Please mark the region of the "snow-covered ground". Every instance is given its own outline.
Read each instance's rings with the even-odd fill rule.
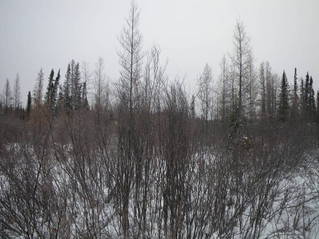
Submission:
[[[53,235],[61,238],[93,238],[122,238],[122,220],[121,203],[115,195],[119,190],[115,177],[101,154],[100,159],[81,165],[74,157],[71,146],[64,146],[61,150],[61,155],[56,151],[51,160],[33,160],[37,157],[31,146],[19,160],[10,166],[7,171],[2,170],[0,176],[0,213],[4,213],[0,217],[0,233],[5,232],[13,238],[18,238],[22,235],[30,234],[30,238],[46,238]],[[319,173],[318,150],[305,155],[304,164],[293,171],[280,175],[275,178],[265,178],[264,184],[260,184],[257,178],[255,187],[251,182],[250,176],[243,175],[243,182],[253,188],[243,188],[241,192],[235,195],[232,190],[232,179],[227,178],[222,182],[218,182],[218,178],[208,174],[215,170],[217,157],[209,152],[192,155],[188,171],[185,175],[185,187],[188,197],[179,202],[175,209],[184,213],[179,232],[182,237],[193,236],[193,238],[218,238],[222,235],[227,238],[319,238]],[[158,157],[153,163],[157,165],[149,176],[146,199],[146,226],[143,230],[145,238],[163,238],[170,233],[164,231],[164,220],[165,196],[165,191],[168,186],[165,180],[165,168],[162,160]],[[130,195],[128,215],[131,235],[139,235],[142,223],[136,219],[140,218],[141,209],[136,208],[136,204],[133,185]],[[17,143],[6,147],[8,151],[18,153],[22,148]],[[222,215],[211,215],[212,212],[217,213],[218,202],[226,205],[222,208]],[[214,221],[214,217],[222,219],[224,224]],[[226,194],[224,201],[217,201],[220,196]],[[167,218],[174,217],[169,208]],[[220,187],[220,183],[227,183],[227,188]],[[230,232],[223,232],[222,228],[226,228]],[[138,206],[142,205],[144,201],[139,201]],[[28,221],[34,224],[28,226]],[[179,222],[174,219],[174,223]]]

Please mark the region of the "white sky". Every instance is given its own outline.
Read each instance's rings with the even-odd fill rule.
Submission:
[[[219,64],[223,55],[232,52],[233,31],[237,18],[242,21],[250,38],[257,65],[262,61],[268,60],[274,71],[281,75],[284,68],[291,80],[294,67],[298,68],[300,76],[304,76],[308,70],[313,77],[317,87],[319,78],[319,0],[313,0],[136,0],[141,12],[140,27],[143,37],[144,50],[148,49],[155,44],[161,47],[163,62],[168,61],[167,72],[172,80],[177,77],[184,78],[189,89],[194,85],[206,62],[212,67],[215,80],[219,73]],[[116,53],[119,48],[118,38],[130,7],[130,0],[0,0],[0,86],[2,90],[6,77],[10,80],[12,86],[16,73],[19,73],[23,93],[22,98],[26,98],[26,90],[32,90],[39,70],[43,66],[47,78],[51,68],[57,69],[61,68],[63,77],[68,62],[72,59],[88,62],[92,71],[99,55],[104,58],[106,73],[112,80],[116,80],[119,75],[118,58]]]

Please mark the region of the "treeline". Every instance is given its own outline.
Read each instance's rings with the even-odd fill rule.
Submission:
[[[294,120],[305,120],[317,123],[319,115],[318,110],[319,91],[315,92],[313,88],[313,78],[307,73],[304,78],[298,77],[296,67],[294,71],[293,84],[289,84],[285,71],[283,72],[281,77],[272,72],[269,62],[262,62],[259,67],[255,69],[250,55],[248,55],[249,60],[242,59],[237,61],[247,63],[237,66],[235,61],[231,58],[232,65],[227,63],[227,59],[223,58],[221,65],[221,73],[218,81],[213,83],[211,67],[207,63],[197,82],[198,89],[187,99],[194,117],[205,120],[231,120],[240,119],[249,121],[270,119],[284,122]],[[27,105],[23,107],[21,101],[19,75],[16,76],[13,93],[7,78],[0,100],[0,110],[2,114],[19,111],[22,118],[30,114],[31,110],[41,106],[47,106],[55,116],[62,112],[69,112],[85,108],[93,111],[104,108],[113,109],[111,94],[116,102],[118,86],[123,82],[122,76],[112,89],[105,80],[103,60],[99,59],[94,72],[94,78],[85,64],[81,72],[80,65],[73,60],[68,64],[66,73],[63,82],[59,70],[55,77],[54,68],[50,72],[46,89],[44,89],[45,79],[43,69],[39,72],[33,92],[27,92]],[[150,59],[147,59],[143,70],[139,69],[138,78],[131,87],[141,91],[140,86],[149,76]],[[89,105],[87,85],[89,82],[93,87],[91,93],[95,96]],[[155,47],[149,55],[153,57],[156,53],[159,59],[160,51]],[[238,24],[240,31],[244,31],[243,26]]]
[[[259,74],[257,78],[257,71],[253,72],[255,79],[244,86],[246,91],[240,96],[236,78],[232,78],[235,72],[222,72],[220,79],[216,86],[213,85],[212,74],[210,67],[206,65],[203,72],[198,81],[198,92],[188,99],[190,108],[193,112],[195,117],[206,120],[225,120],[238,117],[239,108],[241,108],[241,117],[246,120],[271,119],[276,119],[283,122],[291,120],[298,120],[302,119],[313,122],[318,122],[318,109],[319,91],[315,94],[313,87],[313,79],[307,72],[305,79],[297,77],[297,70],[295,67],[293,84],[289,85],[285,70],[279,80],[278,75],[272,73],[268,62],[261,64],[258,70]],[[40,70],[33,93],[28,92],[26,108],[22,106],[20,93],[19,76],[17,75],[12,95],[9,79],[6,81],[0,103],[0,110],[3,114],[13,112],[22,112],[25,110],[29,116],[31,110],[43,105],[47,107],[56,115],[60,112],[64,111],[69,112],[85,108],[93,111],[98,108],[111,106],[110,94],[115,93],[117,84],[115,86],[113,91],[104,83],[103,76],[99,76],[95,82],[94,100],[89,106],[87,86],[87,77],[85,81],[81,76],[80,65],[73,60],[68,65],[64,82],[60,82],[61,75],[59,70],[56,76],[52,68],[48,78],[48,84],[45,92],[43,87],[45,82],[43,69]],[[224,67],[222,71],[228,71]],[[98,69],[100,72],[104,69]]]
[[[244,238],[314,238],[319,216],[313,204],[319,197],[317,154],[318,140],[318,92],[316,103],[312,77],[307,74],[304,80],[298,77],[295,69],[294,84],[290,87],[284,71],[281,78],[272,72],[269,63],[263,63],[256,70],[249,41],[242,24],[235,24],[234,51],[229,59],[223,58],[221,65],[221,73],[217,82],[213,84],[211,69],[207,64],[199,78],[196,93],[188,95],[180,81],[169,81],[157,47],[152,48],[147,55],[142,54],[142,38],[137,25],[140,11],[133,5],[119,41],[122,47],[119,55],[121,68],[119,81],[110,87],[105,80],[103,61],[99,59],[92,77],[87,68],[72,60],[69,64],[63,82],[60,72],[51,71],[46,89],[44,85],[44,72],[40,70],[33,92],[29,92],[26,110],[21,115],[15,114],[20,107],[13,106],[11,93],[5,94],[0,117],[0,236],[4,238],[22,237],[27,238]],[[90,105],[88,85],[91,81],[94,88]]]

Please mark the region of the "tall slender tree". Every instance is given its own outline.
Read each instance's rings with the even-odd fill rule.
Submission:
[[[289,109],[289,98],[288,100],[289,94],[289,87],[288,82],[285,71],[284,70],[282,77],[279,100],[279,105],[278,114],[279,120],[283,121],[287,121],[288,117]]]
[[[37,81],[36,79],[36,84],[34,88],[33,94],[34,104],[38,106],[42,104],[43,96],[43,91],[44,77],[44,73],[42,68],[41,68],[38,74]]]
[[[266,90],[266,112],[267,116],[271,118],[274,114],[273,110],[274,98],[272,97],[273,93],[274,85],[274,80],[270,64],[268,63],[270,62],[266,62],[265,65],[265,72]]]
[[[304,79],[301,79],[300,84],[300,110],[303,117],[305,116],[306,112],[306,99],[305,88]]]
[[[87,96],[87,85],[85,81],[82,85],[82,90],[81,103],[81,107],[87,109],[89,109],[89,106]]]
[[[65,77],[65,81],[64,81],[62,90],[63,92],[63,104],[64,108],[68,113],[71,109],[71,79],[72,75],[71,68],[71,64],[68,64],[67,69],[67,71]]]
[[[102,108],[104,91],[105,77],[104,66],[104,62],[102,58],[99,58],[96,64],[95,70],[94,73],[94,77],[95,95],[95,107],[98,112],[99,115]]]
[[[54,80],[54,71],[52,68],[49,78],[49,80],[46,95],[46,104],[51,111],[51,112],[55,112],[56,111],[57,101],[57,96],[59,87],[60,71],[59,69],[57,76]]]
[[[264,117],[265,117],[266,113],[266,86],[265,73],[265,69],[264,62],[262,62],[259,69],[259,77],[261,89],[261,116]]]
[[[220,92],[221,90],[220,97],[220,115],[222,120],[225,120],[228,113],[229,113],[230,109],[230,105],[229,105],[231,101],[230,89],[231,85],[230,80],[229,67],[225,56],[224,56],[220,65],[221,70],[220,81],[221,87]]]
[[[59,70],[54,82],[52,96],[52,106],[56,112],[57,105],[58,95],[59,86],[60,74],[60,70]]]
[[[81,80],[80,71],[80,67],[79,63],[76,63],[74,66],[73,77],[72,77],[71,96],[71,100],[72,108],[75,110],[79,109],[81,105],[81,88],[82,86],[80,80]]]
[[[27,97],[27,107],[26,112],[27,110],[27,116],[29,116],[31,111],[32,104],[32,100],[31,93],[29,90]]]
[[[5,110],[7,111],[12,105],[12,95],[10,85],[9,79],[7,79],[5,84],[4,93],[4,102]]]
[[[200,101],[201,107],[201,111],[202,117],[205,121],[209,120],[209,114],[212,110],[213,105],[212,104],[212,99],[213,95],[212,88],[212,71],[209,65],[207,63],[204,68],[203,72],[200,77],[198,83],[199,87],[198,92],[198,97]]]
[[[243,115],[244,105],[244,100],[247,93],[248,93],[246,89],[247,81],[249,77],[249,66],[251,63],[251,52],[250,41],[246,33],[243,23],[237,22],[235,27],[234,38],[234,54],[232,58],[235,74],[237,80],[238,86],[238,102],[236,108],[238,118],[241,119]]]
[[[256,102],[258,93],[257,88],[257,75],[254,64],[254,60],[252,54],[249,55],[248,74],[248,115],[250,119],[255,119],[256,115]]]
[[[15,109],[19,109],[21,105],[21,96],[20,83],[19,74],[17,74],[16,77],[14,87],[14,97],[13,95],[14,103],[14,107]]]
[[[315,97],[313,87],[313,80],[311,76],[310,76],[308,72],[306,75],[305,84],[302,90],[302,101],[303,117],[307,120],[311,121],[314,119],[315,111]]]
[[[314,78],[310,77],[309,84],[309,117],[311,121],[314,120],[316,112],[315,95],[313,87],[313,79]]]
[[[121,35],[119,41],[123,49],[119,53],[120,63],[121,67],[120,76],[121,87],[129,92],[127,101],[129,106],[129,112],[133,112],[134,104],[134,98],[138,96],[136,94],[138,91],[138,86],[141,76],[142,54],[141,55],[142,47],[142,37],[140,32],[138,28],[139,20],[139,11],[134,1],[131,6],[129,17],[126,22],[126,26],[124,27]]]
[[[306,117],[308,118],[310,110],[310,78],[309,73],[306,74],[305,85],[305,94],[304,98],[305,96],[304,105],[305,103]]]
[[[47,88],[47,90],[45,98],[45,103],[49,106],[53,105],[52,104],[52,97],[54,89],[54,70],[52,69],[49,76],[49,80]]]
[[[299,98],[298,93],[297,72],[297,68],[295,68],[294,73],[294,82],[293,91],[292,100],[291,115],[293,119],[296,119],[299,113]]]
[[[138,203],[138,195],[140,184],[140,158],[135,157],[138,150],[138,140],[136,137],[134,112],[138,104],[138,97],[141,74],[142,56],[141,52],[142,48],[142,37],[138,27],[139,15],[139,11],[135,3],[132,2],[130,13],[119,39],[120,44],[122,48],[119,54],[121,68],[120,73],[120,80],[118,93],[121,109],[119,113],[120,120],[119,153],[121,156],[119,159],[118,180],[121,210],[121,222],[124,239],[128,239],[130,237],[129,232],[129,207],[130,193],[132,189],[133,181],[135,186],[135,193],[134,200],[135,204],[134,209],[134,218],[136,219],[137,213],[136,206]]]

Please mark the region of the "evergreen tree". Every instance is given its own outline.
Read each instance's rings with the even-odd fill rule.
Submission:
[[[312,77],[310,77],[309,84],[309,114],[310,120],[313,120],[315,116],[316,109],[315,100],[315,94],[313,88],[313,81]]]
[[[292,112],[291,112],[293,120],[294,119],[296,119],[299,111],[299,100],[298,93],[297,76],[297,70],[295,67],[294,78],[294,84],[292,100]]]
[[[307,72],[305,84],[304,95],[304,100],[306,115],[308,117],[310,106],[310,89],[309,84],[310,86],[310,80],[309,75]]]
[[[82,85],[80,82],[81,78],[80,73],[80,65],[73,60],[72,60],[67,69],[66,78],[63,87],[63,92],[65,104],[65,109],[70,110],[75,110],[80,108],[81,106],[81,95],[82,97],[81,91]]]
[[[47,89],[46,98],[46,104],[48,107],[52,112],[56,111],[56,106],[58,89],[59,85],[60,73],[60,69],[54,81],[54,70],[52,69],[49,77],[49,81]]]
[[[79,109],[81,105],[81,94],[80,71],[80,67],[79,63],[76,63],[74,68],[74,72],[72,80],[72,97],[71,95],[72,101],[72,108],[75,110]]]
[[[72,65],[68,64],[67,70],[64,83],[63,86],[63,99],[64,109],[68,111],[72,110],[71,109],[71,96],[70,91],[71,77],[72,73],[71,72],[71,66]]]
[[[302,95],[303,99],[302,103],[303,115],[306,120],[310,121],[314,120],[316,108],[315,103],[315,97],[313,87],[313,81],[312,77],[309,76],[309,73],[307,73],[306,78],[304,89],[303,88]]]
[[[84,109],[89,109],[89,106],[87,96],[87,91],[86,82],[84,82],[82,86],[82,94],[81,98],[82,106]]]
[[[300,92],[300,104],[302,115],[304,116],[306,111],[305,100],[306,96],[305,98],[305,90],[304,81],[305,80],[301,79]]]
[[[53,85],[52,94],[51,107],[52,111],[56,111],[57,103],[57,97],[59,85],[60,74],[60,70],[59,70]]]
[[[47,89],[46,95],[45,102],[47,105],[47,106],[51,106],[52,104],[52,100],[54,85],[54,70],[52,69],[50,73],[49,80],[48,84]]]
[[[57,112],[61,112],[64,108],[64,100],[63,89],[61,85],[59,87],[59,91],[57,100],[57,104],[56,109],[57,107]]]
[[[190,107],[192,120],[193,119],[195,119],[195,97],[196,96],[192,95],[191,103]]]
[[[29,117],[31,110],[31,104],[32,102],[31,93],[29,90],[27,98],[27,114]]]
[[[289,87],[285,71],[283,73],[280,92],[279,105],[278,116],[280,121],[285,121],[288,119],[289,105],[288,95],[289,89],[288,89]]]
[[[58,99],[60,106],[62,103],[63,107],[59,106],[60,109],[63,108],[67,111],[76,110],[80,108],[85,104],[87,108],[88,106],[87,95],[86,83],[81,84],[80,64],[75,62],[74,60],[71,60],[67,67],[67,71],[65,76],[65,80],[61,89],[60,87],[60,91]]]

